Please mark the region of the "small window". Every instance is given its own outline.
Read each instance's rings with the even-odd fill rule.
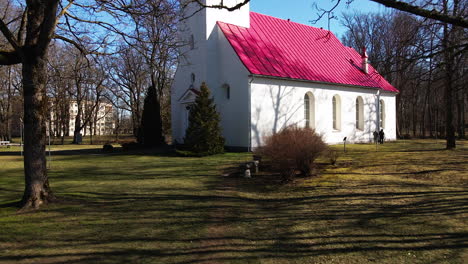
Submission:
[[[383,100],[381,100],[379,101],[380,105],[380,110],[379,108],[380,112],[379,114],[380,122],[380,126],[383,130],[385,127],[385,104]]]
[[[361,98],[360,96],[356,98],[356,128],[359,130],[364,130],[364,109],[362,96]]]
[[[315,101],[314,96],[311,92],[307,92],[304,96],[304,113],[305,127],[315,129]]]
[[[230,99],[230,86],[227,84],[223,84],[223,86],[222,86],[225,92],[226,98],[226,99]]]
[[[190,76],[191,80],[191,82],[193,85],[196,79],[196,77],[194,73],[191,73],[191,78]]]
[[[332,100],[333,122],[333,129],[336,130],[340,130],[341,128],[341,103],[340,98],[338,95],[334,95]]]
[[[190,37],[189,46],[190,44],[190,49],[193,50],[194,50],[195,46],[194,34],[193,36],[193,33]]]

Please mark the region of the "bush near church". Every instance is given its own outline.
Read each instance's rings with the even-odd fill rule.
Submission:
[[[220,118],[219,114],[216,110],[216,106],[213,98],[210,97],[210,92],[206,84],[203,82],[200,88],[200,92],[197,97],[194,104],[191,107],[189,115],[189,124],[186,132],[186,136],[184,140],[187,150],[198,156],[203,156],[216,154],[224,152],[224,147],[225,139],[221,136]]]
[[[265,160],[270,163],[272,170],[281,174],[286,181],[291,180],[296,174],[296,172],[300,172],[301,175],[308,176],[310,175],[314,165],[314,161],[329,147],[324,142],[321,136],[315,133],[314,129],[306,128],[300,128],[296,126],[288,126],[279,132],[265,138],[265,144],[257,150],[255,154],[262,156],[262,161]]]

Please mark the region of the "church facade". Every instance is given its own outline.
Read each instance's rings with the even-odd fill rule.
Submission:
[[[183,143],[188,121],[189,109],[197,95],[197,90],[204,81],[211,91],[221,117],[221,125],[227,146],[237,149],[250,150],[262,145],[264,137],[279,131],[286,126],[293,125],[313,128],[317,133],[322,134],[325,141],[330,144],[339,143],[346,137],[348,142],[368,142],[373,140],[373,131],[383,129],[387,140],[396,140],[396,95],[398,91],[390,84],[368,63],[365,49],[360,52],[345,46],[329,31],[257,13],[250,12],[248,4],[239,10],[232,12],[220,9],[204,9],[185,20],[181,26],[180,34],[188,44],[181,50],[182,54],[174,80],[171,95],[173,142]],[[188,6],[186,13],[194,12],[196,6]],[[233,4],[237,0],[223,1],[228,4]]]

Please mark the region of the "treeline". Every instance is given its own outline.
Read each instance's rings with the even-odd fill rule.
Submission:
[[[467,108],[468,100],[467,84],[468,80],[468,29],[397,11],[393,11],[385,13],[377,14],[349,13],[343,15],[342,24],[348,28],[342,39],[345,44],[359,50],[367,46],[370,63],[391,83],[401,92],[397,97],[397,133],[400,138],[419,137],[445,138],[456,137],[461,139],[466,137],[465,132],[468,122]],[[434,10],[441,10],[445,14],[457,17],[468,17],[468,3],[463,1],[432,1]]]

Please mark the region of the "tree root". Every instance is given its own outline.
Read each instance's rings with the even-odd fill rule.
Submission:
[[[40,188],[42,189],[38,190],[27,193],[24,194],[23,198],[20,203],[20,208],[17,212],[22,212],[39,209],[42,206],[55,202],[57,199],[50,189],[48,188]]]

